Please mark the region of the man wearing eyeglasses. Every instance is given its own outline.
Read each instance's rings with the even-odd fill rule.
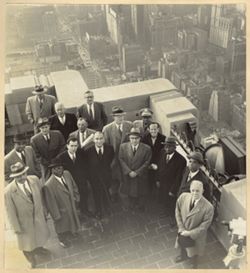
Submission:
[[[88,123],[88,128],[99,131],[102,131],[103,126],[107,124],[107,116],[104,110],[104,107],[102,103],[94,101],[94,95],[92,91],[86,91],[85,93],[85,97],[86,103],[79,107],[77,111],[77,113],[78,117],[82,117],[86,119]]]

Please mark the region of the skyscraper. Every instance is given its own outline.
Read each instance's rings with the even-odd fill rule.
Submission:
[[[227,48],[228,44],[232,37],[233,23],[233,18],[226,14],[224,5],[213,5],[211,14],[210,33],[209,42],[215,45],[223,48]]]
[[[132,25],[135,35],[136,41],[140,43],[141,44],[143,44],[145,39],[145,35],[144,12],[144,5],[131,5],[131,17]]]

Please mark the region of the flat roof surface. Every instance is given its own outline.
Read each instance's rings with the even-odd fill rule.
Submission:
[[[23,76],[10,78],[10,88],[12,91],[27,88],[34,88],[35,84],[36,86],[35,80],[33,75],[29,75],[27,76]]]
[[[148,80],[139,82],[128,83],[120,85],[114,86],[104,87],[91,90],[94,92],[95,98],[97,101],[104,102],[133,97],[145,95],[151,95],[151,94],[170,90],[175,89],[176,91],[176,88],[169,80],[161,78],[157,78],[159,79]]]
[[[174,114],[188,111],[193,110],[197,110],[195,106],[185,97],[178,97],[170,99],[169,99],[157,102],[156,101],[156,105],[157,105],[163,109],[164,109],[164,113],[168,116],[169,115],[174,115]]]
[[[79,106],[83,104],[84,102],[84,92],[88,90],[88,87],[81,75],[78,71],[72,70],[64,70],[66,71],[62,71],[52,72],[50,74],[50,78],[55,86],[58,101],[62,102],[66,108],[69,108]]]

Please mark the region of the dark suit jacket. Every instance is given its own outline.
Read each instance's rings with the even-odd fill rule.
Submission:
[[[209,201],[211,201],[212,194],[210,186],[207,178],[205,174],[204,174],[201,169],[197,174],[188,181],[187,182],[188,177],[190,170],[189,172],[188,166],[184,171],[181,182],[181,185],[178,193],[178,197],[181,193],[186,192],[190,192],[190,186],[192,181],[194,180],[198,180],[202,182],[204,187],[204,192],[203,194],[205,198]]]
[[[160,159],[159,157],[157,176],[156,180],[161,182],[160,183],[161,192],[164,196],[168,196],[169,191],[175,195],[176,195],[180,186],[183,172],[186,165],[186,161],[184,157],[176,151],[167,164],[166,161],[166,152],[163,148],[160,153]]]
[[[93,136],[96,131],[92,130],[88,128],[86,130],[86,139],[88,139],[87,143],[86,144],[82,149],[85,150],[90,147],[94,145],[93,140]],[[75,131],[71,133],[70,133],[69,137],[73,137],[77,138],[78,142],[79,148],[81,148],[79,130],[77,130]]]
[[[144,135],[141,141],[142,142],[150,146],[152,151],[152,155],[150,163],[153,163],[158,164],[158,163],[160,156],[160,151],[164,148],[164,144],[161,143],[165,141],[166,136],[159,133],[158,134],[156,140],[154,145],[153,145],[151,137],[151,135],[149,134]]]
[[[10,182],[13,180],[9,178],[10,172],[10,166],[16,163],[17,162],[21,162],[25,164],[25,165],[29,166],[29,168],[27,172],[28,175],[34,175],[40,178],[41,176],[41,169],[38,161],[35,155],[35,153],[32,147],[30,146],[26,146],[24,150],[26,162],[26,164],[22,160],[17,154],[15,150],[16,149],[11,150],[4,158],[5,168],[5,181],[9,183]]]
[[[74,131],[77,130],[77,120],[75,115],[70,113],[65,113],[66,118],[64,126],[62,123],[61,123],[57,115],[54,115],[49,118],[51,125],[51,130],[57,130],[61,132],[64,137],[65,141],[67,141],[69,134]]]
[[[95,146],[93,146],[89,148],[85,151],[85,157],[87,158],[88,176],[90,182],[93,187],[94,188],[98,188],[103,186],[103,183],[108,188],[111,184],[112,177],[111,168],[111,164],[114,158],[114,150],[112,146],[107,144],[104,144],[104,148],[102,157],[99,157],[96,150]]]
[[[92,119],[91,118],[88,112],[88,108],[86,104],[84,104],[78,108],[77,113],[78,117],[82,117],[86,119],[88,123],[88,128],[93,129],[98,131],[102,131],[103,126],[107,124],[107,116],[104,110],[104,107],[102,103],[98,102],[94,102],[94,120]]]
[[[51,159],[55,158],[55,157],[65,149],[65,141],[63,136],[60,131],[52,130],[50,132],[50,143],[48,144],[41,132],[37,134],[31,138],[31,145],[33,148],[35,152],[38,159],[40,160],[41,164],[47,167],[51,162]]]
[[[61,153],[57,156],[61,161],[64,165],[64,169],[69,171],[71,174],[78,187],[79,187],[83,184],[86,184],[86,162],[84,159],[84,157],[83,150],[78,149],[76,153],[76,157],[75,162],[73,162],[68,153],[68,151],[65,151]]]

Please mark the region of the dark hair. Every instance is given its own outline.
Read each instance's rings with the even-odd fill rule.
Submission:
[[[75,137],[69,137],[67,140],[67,144],[71,143],[70,142],[70,141],[74,142],[77,141],[78,142],[77,138]]]
[[[77,124],[79,120],[80,121],[84,120],[87,124],[88,126],[88,120],[87,122],[86,118],[80,117],[78,117],[77,122]]]
[[[155,124],[157,125],[157,128],[160,128],[160,124],[157,122],[153,121],[151,122],[149,123],[151,124],[148,124],[147,128],[150,128],[150,125]]]

